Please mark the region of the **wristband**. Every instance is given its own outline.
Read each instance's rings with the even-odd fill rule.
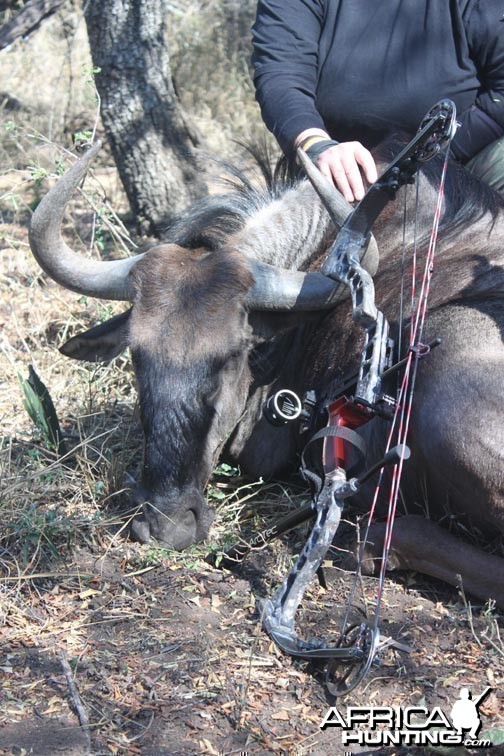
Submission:
[[[322,139],[311,145],[306,149],[303,150],[311,160],[315,163],[319,156],[325,151],[330,148],[339,144],[337,141],[329,139]]]
[[[305,151],[318,142],[327,140],[329,138],[327,134],[316,133],[318,134],[313,134],[309,135],[299,142],[297,148]]]

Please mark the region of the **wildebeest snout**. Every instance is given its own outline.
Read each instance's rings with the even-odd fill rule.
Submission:
[[[164,546],[181,551],[202,540],[207,536],[215,513],[206,503],[200,492],[195,489],[179,493],[173,492],[168,496],[150,493],[141,488],[137,493],[136,498],[137,502],[142,503],[142,513],[133,520],[130,533],[133,540],[146,543],[154,539]]]

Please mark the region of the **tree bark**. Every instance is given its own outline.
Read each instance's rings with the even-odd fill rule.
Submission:
[[[51,15],[64,4],[67,0],[31,0],[20,10],[15,14],[11,20],[2,25],[0,29],[0,51],[12,44],[15,40],[36,30],[42,21]],[[0,10],[5,10],[4,3],[0,8]]]
[[[194,148],[200,145],[200,140],[183,115],[173,87],[166,33],[166,3],[162,0],[89,0],[85,13],[93,63],[99,69],[94,76],[101,101],[101,117],[121,179],[140,230],[159,235],[174,217],[192,201],[206,193],[206,185],[196,163]]]
[[[18,11],[21,9],[20,4],[21,0],[0,0],[0,13],[4,13],[4,12],[13,10]]]

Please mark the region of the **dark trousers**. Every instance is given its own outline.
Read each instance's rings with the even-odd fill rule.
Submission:
[[[474,157],[465,165],[466,169],[483,181],[501,193],[504,193],[504,136],[489,145]]]

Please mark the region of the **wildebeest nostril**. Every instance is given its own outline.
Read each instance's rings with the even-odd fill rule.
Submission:
[[[202,516],[206,511],[203,498],[196,489],[170,496],[162,496],[140,488],[134,493],[134,502],[139,505],[142,501],[142,510],[133,520],[130,527],[130,536],[132,540],[143,543],[158,542],[161,546],[180,551],[190,546],[207,535],[208,530],[211,520],[208,516]]]

